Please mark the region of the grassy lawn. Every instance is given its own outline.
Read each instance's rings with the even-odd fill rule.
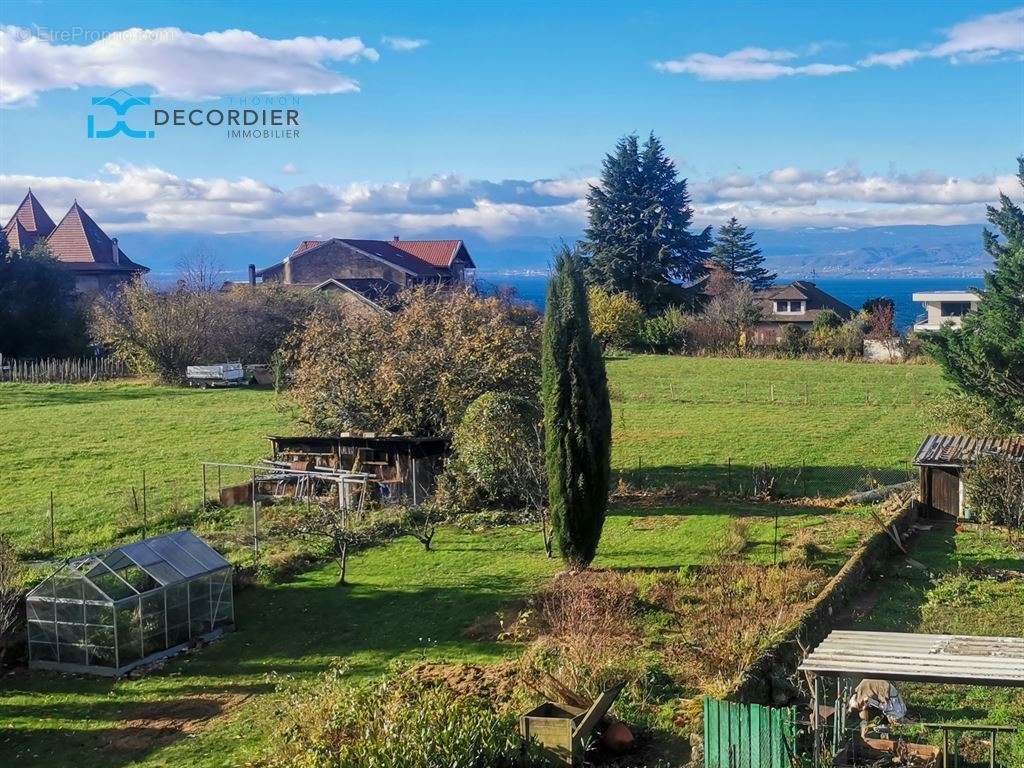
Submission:
[[[969,635],[1024,636],[1024,558],[1009,548],[1002,534],[977,530],[955,533],[951,528],[937,527],[920,535],[911,553],[926,569],[897,564],[882,582],[879,601],[869,615],[857,623],[856,629]],[[1024,691],[976,687],[906,684],[900,686],[913,718],[925,722],[986,723],[1020,726],[1024,719]],[[1004,738],[1000,754],[1001,766],[1024,766],[1024,733],[1018,733],[1014,738]],[[937,735],[931,740],[938,745]]]
[[[516,653],[518,647],[470,639],[465,628],[512,600],[529,594],[561,566],[544,557],[538,531],[516,527],[482,531],[443,528],[431,553],[409,538],[359,554],[350,562],[351,588],[335,588],[336,566],[318,567],[285,584],[251,587],[236,595],[237,631],[206,650],[175,661],[145,678],[118,682],[22,672],[0,682],[0,765],[49,766],[72,753],[80,766],[159,765],[221,766],[242,764],[260,752],[274,714],[273,681],[281,676],[309,677],[340,661],[359,675],[378,674],[395,660],[491,661]],[[201,489],[199,460],[248,461],[267,453],[266,434],[302,430],[268,390],[192,391],[131,382],[73,386],[0,384],[0,442],[6,458],[0,484],[0,525],[28,555],[48,553],[46,511],[50,490],[55,491],[58,553],[74,554],[139,534],[129,489],[141,487],[141,469],[146,468],[151,529],[174,522],[176,509],[196,505]],[[613,463],[622,471],[634,466],[720,470],[727,458],[738,472],[767,460],[780,465],[893,469],[911,457],[927,427],[922,403],[942,387],[935,367],[779,361],[641,357],[609,362],[615,423]],[[744,557],[762,563],[773,561],[776,514],[781,538],[809,530],[822,551],[814,563],[834,571],[871,524],[865,510],[789,505],[753,505],[717,499],[683,502],[636,495],[611,511],[595,567],[633,569],[677,568],[713,562],[737,517],[748,520]],[[192,726],[216,715],[215,727]]]
[[[20,547],[45,552],[49,550],[48,503],[51,490],[54,494],[57,551],[72,554],[114,541],[120,529],[137,526],[131,494],[132,486],[141,494],[143,469],[146,473],[147,507],[155,518],[176,505],[197,505],[201,495],[201,460],[250,461],[268,453],[267,435],[289,429],[293,421],[277,407],[272,390],[200,390],[154,386],[139,382],[87,385],[36,385],[0,384],[0,446],[5,460],[0,483],[0,530],[13,536]]]
[[[520,527],[471,532],[447,527],[437,534],[434,552],[407,538],[351,558],[349,587],[336,587],[337,566],[319,567],[286,584],[252,587],[236,594],[237,631],[206,649],[170,663],[163,669],[136,680],[115,681],[23,672],[5,679],[0,687],[0,765],[49,766],[62,755],[75,753],[78,766],[163,765],[221,766],[242,764],[260,751],[274,715],[274,676],[309,677],[340,661],[358,675],[378,674],[396,660],[493,661],[517,652],[519,646],[473,640],[464,632],[475,620],[492,616],[505,603],[530,594],[562,565],[543,555],[539,532]],[[710,562],[733,518],[748,517],[752,525],[748,558],[771,563],[774,521],[763,508],[723,503],[697,503],[655,510],[616,509],[609,518],[595,568],[678,568]],[[779,523],[784,534],[810,524],[858,525],[860,510],[804,510],[799,516],[785,509]],[[160,727],[175,719],[222,714],[216,725],[188,738],[181,732],[161,732]]]
[[[905,468],[929,426],[924,403],[943,386],[935,365],[874,365],[834,362],[637,356],[608,362],[614,413],[613,463],[619,470],[658,469],[689,480],[730,477],[737,482],[749,482],[751,467],[766,462],[783,467],[805,467],[812,493],[819,479],[838,478],[848,483],[872,472]],[[49,553],[48,493],[54,492],[57,551],[70,554],[108,544],[121,536],[136,536],[142,520],[134,511],[131,488],[140,493],[145,469],[150,522],[174,509],[196,505],[201,491],[200,460],[247,462],[267,454],[266,434],[302,430],[273,391],[243,389],[206,391],[154,386],[135,382],[64,386],[0,384],[0,445],[5,469],[0,479],[0,531],[10,533],[25,552]]]
[[[712,478],[726,473],[728,461],[736,478],[747,478],[750,468],[766,462],[777,467],[803,467],[813,481],[856,479],[870,473],[905,469],[931,426],[926,406],[945,385],[935,365],[873,365],[824,361],[640,356],[609,361],[608,368],[613,401],[614,435],[613,462],[619,469],[657,474],[664,469],[669,476],[680,471]]]

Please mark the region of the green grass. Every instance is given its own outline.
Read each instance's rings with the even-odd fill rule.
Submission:
[[[137,764],[151,766],[188,764],[197,768],[242,764],[263,749],[274,715],[273,679],[284,675],[307,678],[342,660],[357,675],[379,674],[396,660],[430,659],[488,663],[518,652],[517,646],[472,640],[464,631],[478,619],[490,617],[505,603],[527,595],[562,566],[544,556],[538,531],[515,527],[473,532],[444,527],[435,538],[435,551],[428,552],[409,538],[352,557],[349,571],[352,587],[336,587],[337,570],[334,564],[315,569],[286,584],[252,587],[236,594],[237,631],[211,646],[139,679],[118,682],[26,672],[5,679],[0,690],[0,765],[51,766],[64,755],[73,753],[80,768]],[[750,559],[771,562],[773,521],[763,508],[723,503],[696,503],[646,512],[616,509],[608,520],[595,568],[678,568],[709,562],[734,517],[751,517]],[[167,742],[131,750],[110,750],[133,735],[126,723],[140,719],[151,720],[190,700],[235,696],[253,697],[194,738],[169,737]],[[855,518],[858,512],[819,510],[805,518],[791,515],[779,519],[784,533],[809,519]]]
[[[882,583],[879,601],[870,614],[857,624],[856,629],[967,635],[1024,636],[1024,558],[1010,548],[1003,533],[974,530],[956,533],[949,527],[937,527],[920,535],[910,554],[926,568],[911,567],[903,563],[895,564]],[[1024,720],[1024,691],[981,687],[904,684],[899,686],[914,718],[926,722],[987,723],[1019,726]],[[1024,766],[1024,731],[1015,736],[1004,739],[1000,752],[1001,766]],[[1001,571],[1015,571],[1019,576],[1010,579]]]
[[[925,404],[942,386],[937,367],[930,365],[874,365],[836,362],[639,356],[608,361],[614,420],[613,464],[620,470],[657,469],[690,481],[721,480],[750,484],[750,468],[768,461],[772,466],[806,468],[795,491],[828,490],[828,479],[838,479],[841,492],[868,474],[904,468],[930,427]],[[266,434],[301,430],[273,391],[243,389],[206,391],[154,386],[135,382],[86,385],[0,385],[0,448],[5,460],[0,484],[0,531],[12,535],[20,549],[42,553],[49,552],[48,493],[54,492],[57,551],[66,554],[82,552],[137,533],[142,525],[130,494],[133,487],[140,493],[145,469],[150,523],[174,507],[195,506],[201,494],[200,460],[246,462],[267,454]],[[244,477],[225,474],[224,483],[242,481]]]
[[[608,367],[613,403],[614,435],[613,462],[619,469],[653,468],[724,467],[729,459],[734,467],[753,467],[765,462],[780,467],[816,467],[860,473],[906,468],[923,438],[933,427],[926,407],[944,387],[939,370],[935,365],[876,365],[827,361],[639,356],[609,361]]]
[[[154,386],[139,382],[86,385],[36,385],[0,384],[0,450],[4,456],[0,490],[0,531],[10,534],[22,549],[49,552],[48,495],[53,491],[57,551],[75,553],[112,542],[127,520],[138,526],[131,494],[132,486],[141,494],[142,472],[146,471],[147,507],[153,518],[165,513],[173,505],[198,504],[202,487],[200,460],[250,461],[268,453],[267,435],[290,429],[293,420],[277,408],[272,390],[199,390]]]
[[[561,566],[543,556],[538,532],[519,527],[473,532],[443,528],[429,554],[409,538],[360,554],[351,561],[352,588],[336,589],[334,565],[316,568],[287,584],[252,587],[236,595],[237,633],[142,679],[117,682],[23,672],[0,683],[0,765],[50,766],[72,754],[79,766],[164,765],[220,766],[242,764],[260,752],[274,717],[273,681],[284,674],[307,678],[340,661],[361,675],[381,673],[393,660],[432,659],[491,661],[516,652],[515,647],[469,639],[464,629],[509,601],[528,594]],[[131,383],[72,386],[0,385],[0,440],[5,460],[0,486],[0,526],[27,552],[45,552],[47,494],[55,492],[59,551],[78,552],[137,534],[138,520],[128,513],[131,486],[141,487],[141,470],[146,467],[150,510],[156,519],[176,505],[196,503],[201,489],[199,460],[248,461],[266,453],[265,434],[299,429],[271,391],[259,390],[192,391]],[[631,469],[639,456],[646,467],[719,467],[729,457],[738,471],[767,460],[777,464],[890,469],[909,459],[927,427],[922,403],[942,386],[935,367],[643,357],[609,362],[615,421],[614,462],[619,469]],[[741,504],[714,499],[680,505],[616,508],[609,517],[595,566],[609,568],[674,568],[712,562],[735,517],[750,518],[748,559],[772,562],[776,511],[782,537],[808,527],[825,537],[820,564],[835,571],[867,525],[864,510]],[[194,737],[153,738],[157,719],[175,715],[183,705],[212,714],[228,696],[252,696]],[[768,382],[777,384],[773,404]]]

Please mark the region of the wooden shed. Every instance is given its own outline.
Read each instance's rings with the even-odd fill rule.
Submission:
[[[400,435],[343,434],[338,436],[270,436],[274,460],[309,462],[314,466],[368,473],[377,501],[384,504],[410,504],[414,506],[430,498],[435,491],[437,481],[450,447],[449,441],[443,438]]]
[[[920,487],[919,492],[919,501],[935,515],[943,515],[958,519],[965,516],[965,491],[962,474],[964,468],[986,455],[997,455],[1024,461],[1024,438],[983,438],[959,435],[930,435],[924,440],[912,463],[919,468]]]

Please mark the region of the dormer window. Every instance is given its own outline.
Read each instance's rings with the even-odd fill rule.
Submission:
[[[802,314],[804,311],[804,300],[775,300],[775,310],[776,314]]]

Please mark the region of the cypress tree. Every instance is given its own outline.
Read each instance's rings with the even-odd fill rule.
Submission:
[[[614,152],[605,157],[599,185],[591,187],[588,197],[588,223],[585,246],[589,255],[586,266],[588,280],[611,293],[627,292],[638,300],[647,312],[652,312],[672,302],[678,292],[674,288],[676,282],[702,276],[710,240],[710,227],[695,235],[689,231],[693,216],[686,179],[678,179],[674,163],[667,157],[661,141],[652,134],[641,147],[635,134],[620,139]]]
[[[752,234],[733,216],[726,224],[719,228],[710,257],[734,277],[747,283],[756,291],[765,289],[771,286],[777,277],[776,273],[771,273],[763,266],[764,260],[761,250],[757,247]]]
[[[549,507],[555,543],[567,565],[573,569],[586,567],[594,558],[605,519],[610,475],[611,411],[605,367],[598,342],[593,337],[589,316],[587,293],[578,252],[564,246],[556,258],[555,270],[549,282],[543,330],[542,367],[542,397],[544,409],[546,467],[549,487]]]
[[[1000,208],[988,206],[987,219],[1002,233],[1002,239],[986,228],[983,235],[984,248],[994,258],[994,269],[985,273],[985,287],[977,310],[965,316],[960,330],[947,327],[935,332],[923,334],[928,351],[938,360],[945,374],[961,392],[983,402],[990,415],[1012,432],[1024,429],[1024,211],[1005,194],[1000,194]],[[1018,178],[1024,187],[1024,157],[1018,157]]]

